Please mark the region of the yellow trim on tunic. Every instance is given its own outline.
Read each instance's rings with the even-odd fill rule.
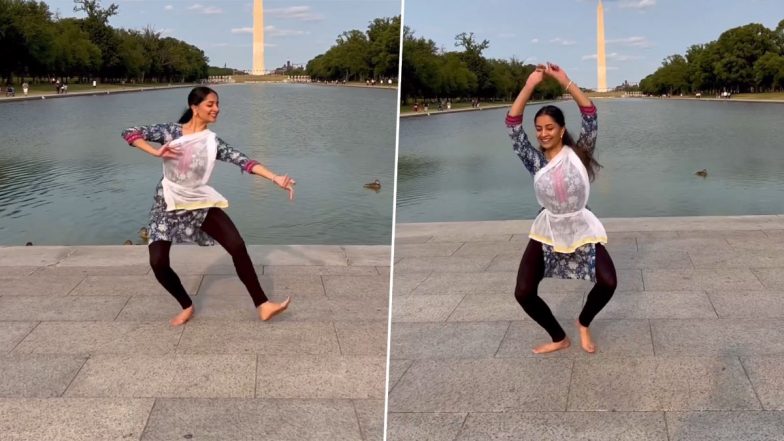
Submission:
[[[552,239],[531,233],[528,234],[530,238],[547,245],[552,246],[554,251],[560,253],[573,253],[577,249],[584,245],[594,243],[600,243],[607,244],[607,237],[592,237],[584,238],[579,241],[572,244],[568,247],[557,246],[552,243]]]
[[[221,208],[228,208],[229,204],[227,201],[217,201],[215,202],[198,202],[190,204],[178,205],[174,206],[174,210],[194,210],[199,209],[216,207]]]

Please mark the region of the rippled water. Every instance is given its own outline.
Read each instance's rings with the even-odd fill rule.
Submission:
[[[784,104],[765,103],[711,102],[627,99],[629,100],[596,100],[599,116],[599,134],[597,144],[597,159],[604,166],[592,186],[589,206],[601,217],[637,217],[715,215],[784,214]],[[503,125],[506,108],[484,111],[402,119],[400,128],[397,216],[398,222],[454,221],[534,218],[539,208],[533,190],[531,177],[513,151]],[[555,103],[565,111],[568,129],[576,136],[579,132],[579,115],[573,101]],[[541,105],[526,107],[525,130],[536,144],[532,117]],[[707,168],[708,177],[696,176],[694,172]]]
[[[304,85],[260,84],[223,86],[217,88],[221,101],[221,120],[210,128],[228,143],[280,173],[288,173],[297,180],[297,199],[290,204],[284,192],[263,179],[243,174],[233,164],[217,163],[210,184],[230,200],[228,212],[249,244],[389,244],[391,236],[396,117],[396,94],[395,90],[325,87]],[[0,104],[0,245],[19,245],[29,241],[37,245],[122,244],[127,238],[138,242],[137,231],[147,223],[155,185],[161,177],[161,161],[125,144],[119,133],[129,126],[176,120],[184,109],[189,88],[137,93]],[[377,178],[384,184],[380,192],[363,189],[363,184]]]

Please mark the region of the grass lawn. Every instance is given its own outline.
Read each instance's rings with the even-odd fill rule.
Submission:
[[[732,95],[732,98],[741,99],[769,100],[780,100],[784,101],[784,92],[772,92],[768,93],[744,93],[740,94]]]
[[[400,108],[401,113],[419,113],[424,112],[420,102],[418,112],[414,112],[413,104],[403,104]],[[452,102],[451,109],[452,110],[471,108],[471,102]],[[480,102],[480,108],[499,105],[511,105],[511,102],[497,101],[493,102]],[[438,103],[428,103],[429,108],[427,109],[431,112],[438,112]],[[442,110],[447,110],[445,105]]]
[[[82,83],[84,84],[68,83],[68,93],[90,91],[107,91],[127,89],[147,88],[156,87],[169,86],[169,83],[157,83],[133,84],[129,83],[123,84],[104,84],[98,83],[96,88],[92,88],[92,84]],[[30,88],[27,94],[32,96],[41,95],[52,95],[56,94],[54,85],[46,83],[30,84]],[[17,97],[23,96],[23,91],[21,85],[14,83],[15,92]],[[7,86],[3,86],[0,97],[4,97]],[[172,86],[180,85],[182,83],[176,83]],[[182,85],[188,85],[187,83]]]
[[[767,93],[747,93],[733,94],[731,99],[771,100],[784,100],[784,92],[769,92]],[[594,98],[618,98],[623,96],[624,92],[619,92],[614,91],[610,92],[605,92],[601,93],[597,92],[591,92],[587,93],[588,96]],[[715,98],[715,96],[713,95],[703,93],[702,98]],[[694,94],[684,94],[683,98],[695,98]],[[674,94],[673,98],[682,98],[679,96]]]

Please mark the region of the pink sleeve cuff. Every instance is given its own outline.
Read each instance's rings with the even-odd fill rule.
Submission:
[[[592,102],[590,106],[584,106],[586,107],[579,106],[579,111],[580,109],[581,114],[585,115],[592,116],[596,114],[596,108],[595,106]]]
[[[134,132],[136,133],[131,133],[127,135],[126,134],[125,141],[130,145],[135,141],[144,138],[142,134],[138,132]]]
[[[507,114],[506,117],[505,122],[507,126],[514,126],[521,125],[523,121],[523,117],[522,115],[514,116]]]
[[[255,165],[259,164],[259,162],[254,160],[251,160],[247,162],[243,169],[244,172],[248,173],[252,173],[252,169]]]

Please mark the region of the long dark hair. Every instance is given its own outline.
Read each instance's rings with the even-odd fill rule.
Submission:
[[[560,108],[552,105],[546,105],[539,109],[535,115],[534,121],[542,115],[550,116],[559,126],[564,128],[564,134],[562,138],[562,143],[571,147],[580,159],[586,169],[591,182],[595,179],[596,173],[601,166],[593,157],[592,151],[588,150],[584,145],[576,143],[565,127],[565,118],[563,113]]]
[[[199,86],[192,89],[189,94],[187,99],[188,103],[188,107],[180,118],[178,122],[182,124],[186,123],[192,119],[193,114],[190,106],[197,105],[204,101],[209,94],[215,94],[217,98],[218,94],[214,90],[208,87],[203,86]]]

